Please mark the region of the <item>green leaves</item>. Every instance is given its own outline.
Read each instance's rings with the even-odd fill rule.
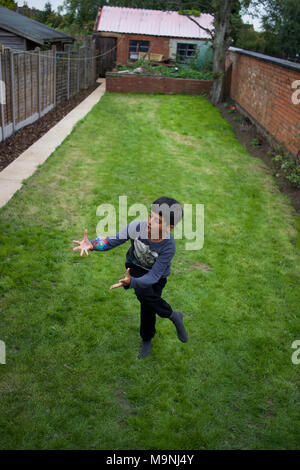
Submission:
[[[266,52],[280,57],[292,59],[296,58],[296,54],[299,53],[300,34],[300,30],[299,26],[300,22],[300,2],[297,0],[265,0],[264,3],[266,13],[263,17],[263,21],[262,21],[265,32],[265,36],[268,41],[268,47]]]
[[[201,11],[199,10],[179,10],[178,13],[182,15],[186,15],[198,17],[201,15]]]

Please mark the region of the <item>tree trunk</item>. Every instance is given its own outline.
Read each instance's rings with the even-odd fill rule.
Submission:
[[[220,0],[220,4],[214,20],[214,31],[213,54],[213,82],[211,98],[213,106],[220,103],[223,99],[225,84],[225,60],[226,52],[230,43],[228,39],[230,31],[230,20],[233,4],[233,0]]]

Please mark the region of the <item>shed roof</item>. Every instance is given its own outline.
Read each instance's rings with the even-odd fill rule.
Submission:
[[[128,33],[146,35],[175,37],[205,39],[210,37],[207,32],[197,26],[195,23],[185,16],[173,11],[165,11],[117,7],[103,6],[100,13],[98,23],[96,27],[96,31],[107,32]],[[202,14],[198,17],[191,16],[202,26],[213,31],[213,16],[208,14]]]
[[[9,31],[15,34],[23,37],[39,44],[43,44],[47,40],[53,41],[60,40],[73,40],[73,38],[62,32],[58,31],[39,22],[4,7],[0,5],[0,27]]]

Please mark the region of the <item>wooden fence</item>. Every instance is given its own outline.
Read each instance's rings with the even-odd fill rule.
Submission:
[[[18,130],[43,116],[57,105],[69,99],[81,90],[86,89],[96,81],[96,72],[95,45],[94,41],[87,45],[79,47],[76,50],[67,45],[64,51],[57,51],[54,45],[51,50],[41,51],[38,47],[33,51],[17,51],[10,49],[3,49],[0,54],[0,95],[0,141],[6,139]]]

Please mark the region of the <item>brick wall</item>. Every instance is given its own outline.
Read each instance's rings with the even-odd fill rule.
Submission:
[[[106,73],[106,89],[108,92],[141,93],[147,93],[182,94],[192,94],[199,95],[204,92],[208,93],[211,89],[212,81],[202,80],[186,79],[137,75],[122,75],[122,76],[112,73]]]
[[[300,80],[300,70],[294,70],[290,68],[288,63],[285,67],[284,61],[273,62],[271,57],[267,60],[268,56],[260,57],[253,57],[245,53],[229,51],[226,58],[226,69],[232,66],[230,92],[230,96],[234,99],[238,108],[252,119],[257,124],[259,128],[269,139],[282,144],[295,156],[298,154],[300,147],[300,138],[295,137],[300,130],[295,125],[300,124],[300,104],[292,104],[292,94],[297,90],[292,88],[292,83],[297,80]]]

